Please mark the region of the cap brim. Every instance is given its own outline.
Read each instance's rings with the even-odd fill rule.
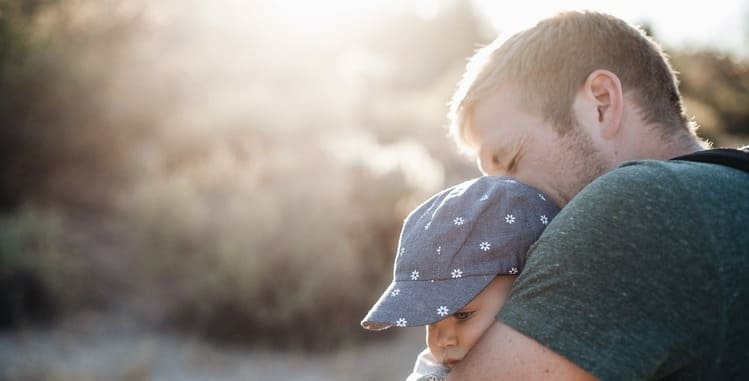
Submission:
[[[404,281],[393,281],[360,323],[362,327],[369,330],[381,330],[396,326],[402,327],[421,326],[437,322],[456,312],[468,303],[486,287],[497,276],[487,274],[446,280]]]

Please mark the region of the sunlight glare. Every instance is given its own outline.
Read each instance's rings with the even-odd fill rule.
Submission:
[[[563,2],[557,2],[545,0],[527,0],[508,8],[504,3],[488,0],[473,0],[480,12],[501,36],[505,37],[532,26],[541,19],[566,10],[588,10],[605,12],[623,19],[628,22],[640,25],[647,23],[653,30],[657,39],[668,46],[689,47],[711,47],[731,50],[739,54],[749,54],[746,44],[746,35],[749,31],[741,31],[740,26],[749,13],[749,4],[744,0],[718,0],[710,2],[683,2],[676,5],[669,2],[655,2],[647,0],[610,0],[606,1],[586,0],[570,0]]]
[[[275,14],[282,15],[286,22],[307,30],[336,28],[355,19],[360,18],[377,9],[390,9],[398,7],[398,2],[391,0],[372,0],[364,2],[341,0],[326,0],[312,1],[290,0],[271,1],[271,7]]]

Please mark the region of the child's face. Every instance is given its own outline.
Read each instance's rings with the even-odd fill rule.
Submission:
[[[427,326],[427,345],[432,355],[440,362],[449,367],[461,360],[486,330],[495,320],[496,315],[504,303],[509,293],[512,283],[517,276],[498,276],[479,294],[465,306],[457,312],[438,322]]]

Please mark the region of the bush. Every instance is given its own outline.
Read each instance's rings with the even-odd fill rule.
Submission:
[[[112,73],[126,63],[119,57],[133,36],[131,20],[119,15],[106,18],[85,18],[86,11],[99,7],[98,12],[112,5],[90,1],[22,1],[0,2],[0,210],[12,210],[26,203],[41,203],[70,209],[77,208],[98,209],[108,205],[114,192],[128,182],[131,175],[128,155],[136,140],[135,132],[142,134],[153,114],[151,109],[136,110],[124,116],[115,117],[110,102],[114,79]]]
[[[262,153],[270,157],[262,165],[250,158],[247,165],[221,150],[197,163],[169,176],[160,175],[144,183],[124,201],[139,244],[140,263],[146,275],[147,297],[160,306],[163,320],[188,331],[224,341],[313,349],[326,349],[366,335],[357,323],[390,279],[392,258],[405,207],[414,203],[406,197],[416,194],[399,171],[375,174],[365,167],[338,162],[314,146],[292,144],[284,149],[277,147]]]
[[[742,61],[737,58],[723,55],[713,52],[694,52],[673,55],[674,67],[680,71],[680,88],[684,96],[688,112],[695,116],[701,127],[699,131],[701,135],[715,142],[717,146],[731,146],[737,143],[732,141],[732,136],[745,142],[749,134],[749,78],[749,62]]]

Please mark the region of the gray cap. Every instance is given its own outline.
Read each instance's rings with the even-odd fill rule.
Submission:
[[[395,259],[393,281],[361,322],[362,327],[371,330],[382,330],[394,325],[399,327],[427,325],[439,321],[461,309],[485,288],[497,275],[518,273],[525,263],[526,253],[559,209],[551,200],[539,190],[511,178],[485,176],[471,180],[441,191],[411,212],[404,222]]]

